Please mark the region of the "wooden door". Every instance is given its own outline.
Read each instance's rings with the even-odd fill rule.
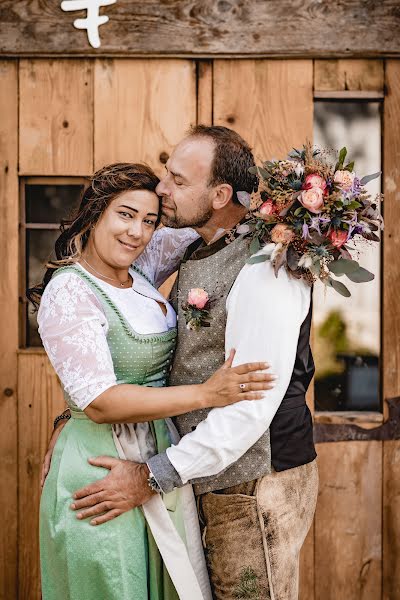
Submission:
[[[160,173],[171,149],[192,123],[218,124],[234,128],[253,144],[257,159],[279,156],[313,136],[313,94],[353,92],[386,92],[384,103],[384,158],[386,227],[383,260],[383,398],[400,397],[399,350],[400,309],[397,297],[399,237],[395,228],[399,218],[400,154],[398,116],[400,108],[400,61],[386,60],[385,81],[382,61],[242,60],[221,59],[197,61],[182,59],[73,59],[4,61],[0,63],[1,86],[8,91],[0,98],[0,188],[3,273],[0,285],[1,320],[0,375],[2,384],[0,480],[3,522],[1,542],[1,598],[40,599],[37,524],[40,467],[54,418],[64,407],[59,384],[41,348],[23,348],[22,321],[18,322],[24,282],[19,286],[18,272],[24,269],[18,254],[19,199],[18,175],[21,187],[29,176],[63,182],[85,176],[107,162],[145,160]],[[398,566],[400,530],[400,442],[392,438],[381,441],[342,441],[318,444],[321,485],[315,523],[303,548],[301,560],[301,600],[395,600],[400,597],[400,578]],[[389,417],[385,404],[383,414],[349,416],[315,415],[316,424],[355,423],[370,429]],[[312,389],[308,401],[313,407]]]

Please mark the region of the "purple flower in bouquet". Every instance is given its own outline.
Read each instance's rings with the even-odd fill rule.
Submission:
[[[329,223],[330,219],[321,215],[317,215],[313,217],[312,218],[309,227],[310,229],[314,229],[319,235],[323,235],[321,233],[320,227],[325,225]]]
[[[302,228],[302,235],[303,239],[305,239],[309,238],[309,226],[305,223],[303,223]]]

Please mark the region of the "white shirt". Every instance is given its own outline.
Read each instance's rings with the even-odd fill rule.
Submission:
[[[311,287],[304,281],[290,277],[283,267],[276,278],[270,260],[262,263],[247,264],[242,268],[227,298],[227,319],[225,339],[226,356],[232,348],[236,349],[234,365],[256,361],[266,361],[271,367],[270,371],[278,377],[275,388],[264,392],[262,400],[245,401],[221,408],[214,408],[194,431],[184,436],[178,444],[167,449],[166,454],[184,484],[194,479],[217,474],[239,459],[261,436],[268,428],[286,393],[293,371],[300,329],[309,311],[311,296]],[[266,248],[257,253],[268,253]]]
[[[116,383],[111,354],[107,342],[108,322],[101,303],[87,283],[75,273],[67,272],[54,277],[47,286],[42,297],[38,314],[39,333],[48,356],[64,388],[74,403],[83,410],[97,397]],[[137,333],[142,334],[165,332],[176,325],[176,316],[172,307],[158,291],[143,277],[131,269],[133,281],[132,287],[127,289],[117,288],[99,278],[90,275],[107,294]],[[177,269],[187,247],[200,236],[191,229],[179,229],[161,228],[155,232],[144,253],[134,262],[157,287],[170,275]],[[168,314],[164,314],[157,302],[165,303]],[[82,265],[77,266],[85,271]]]

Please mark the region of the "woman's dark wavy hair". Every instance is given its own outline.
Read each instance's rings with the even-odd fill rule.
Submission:
[[[49,261],[46,265],[47,269],[42,282],[27,290],[27,297],[37,310],[40,303],[41,297],[54,272],[59,268],[77,262],[80,258],[89,238],[90,231],[96,224],[112,200],[124,192],[134,190],[148,190],[154,192],[159,182],[159,178],[155,174],[148,166],[140,164],[124,163],[115,163],[98,170],[90,179],[89,185],[83,192],[79,207],[75,215],[69,220],[62,221],[60,227],[61,233],[55,243],[55,260]],[[160,208],[156,226],[160,223]]]

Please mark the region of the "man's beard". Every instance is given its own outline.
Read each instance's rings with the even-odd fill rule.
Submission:
[[[187,218],[177,214],[176,208],[167,214],[161,211],[161,221],[164,226],[175,228],[195,227],[200,228],[204,226],[210,219],[213,214],[213,208],[204,203],[202,207],[200,200],[199,204],[200,204],[198,212],[189,218]]]

